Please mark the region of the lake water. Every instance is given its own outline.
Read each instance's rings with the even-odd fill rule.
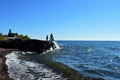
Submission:
[[[62,48],[64,48],[60,50],[56,50],[52,52],[48,52],[42,55],[40,55],[36,54],[31,56],[32,55],[16,54],[17,55],[12,54],[7,56],[8,60],[7,62],[9,70],[9,74],[10,73],[12,77],[16,78],[18,77],[25,76],[23,80],[26,78],[30,79],[31,78],[40,80],[38,79],[45,80],[60,80],[65,79],[61,77],[60,74],[56,74],[49,69],[49,68],[44,67],[38,68],[41,66],[45,66],[39,62],[39,56],[43,56],[54,61],[63,63],[64,64],[74,69],[84,76],[96,78],[102,78],[106,80],[120,80],[120,42],[114,41],[57,41],[58,44],[62,45]],[[42,70],[44,70],[43,68],[47,68],[45,70],[46,71],[50,76],[44,74],[44,76],[41,71]],[[30,75],[33,77],[28,77],[28,75]],[[15,74],[18,74],[18,76],[15,76]],[[43,75],[43,77],[40,77],[40,75]],[[18,65],[17,67],[15,66]],[[20,79],[22,80],[22,78]],[[13,65],[14,64],[16,65]],[[23,69],[20,69],[21,68]],[[17,73],[18,72],[20,73]]]
[[[84,76],[86,76],[98,78],[102,78],[106,80],[120,80],[120,42],[114,41],[58,41],[58,43],[63,45],[63,49],[59,51],[53,52],[53,54],[47,54],[52,60],[63,63],[76,70]]]

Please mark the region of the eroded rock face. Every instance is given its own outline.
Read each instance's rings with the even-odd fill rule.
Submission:
[[[0,46],[3,48],[9,48],[18,49],[22,51],[26,51],[37,52],[41,53],[49,49],[50,49],[51,45],[49,42],[40,40],[31,40],[33,39],[27,40],[23,40],[25,41],[18,39],[14,40],[6,41],[0,43]]]
[[[35,40],[25,40],[27,41],[23,41],[19,47],[20,50],[25,51],[39,52],[40,53],[45,51],[49,49],[50,48],[50,44],[49,43],[45,41]]]

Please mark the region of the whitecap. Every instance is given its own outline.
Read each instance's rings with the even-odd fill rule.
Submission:
[[[56,73],[52,71],[53,70],[49,68],[43,64],[34,62],[35,61],[25,61],[21,59],[18,58],[19,54],[18,56],[17,54],[13,52],[11,53],[7,55],[6,54],[7,61],[6,59],[6,63],[8,66],[8,72],[10,77],[16,80],[33,80],[37,79],[40,80],[38,79],[47,80],[65,80],[61,75],[57,74]]]

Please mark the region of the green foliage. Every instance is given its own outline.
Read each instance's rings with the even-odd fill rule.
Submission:
[[[19,38],[25,40],[27,40],[31,38],[27,36],[29,35],[25,35],[22,34],[18,35]]]
[[[4,34],[0,33],[0,41],[2,41],[6,39],[5,37],[17,37],[23,40],[27,40],[31,38],[27,35],[20,34],[16,33],[12,33],[11,29],[9,29],[9,31],[7,35],[2,35]]]
[[[9,37],[13,37],[18,36],[18,33],[12,33],[11,29],[10,28],[7,36]]]
[[[0,33],[0,36],[2,36],[2,33]]]
[[[6,40],[5,39],[2,33],[0,33],[0,41]]]
[[[25,35],[24,37],[25,39],[29,39],[31,38],[27,35]]]
[[[2,32],[1,34],[0,32],[0,36],[3,36]]]

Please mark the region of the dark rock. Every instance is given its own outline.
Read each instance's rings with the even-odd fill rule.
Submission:
[[[6,58],[4,56],[0,56],[0,80],[13,80],[13,79],[9,77],[8,70],[8,68],[6,64],[5,65]]]
[[[26,40],[16,39],[14,40],[7,41],[3,41],[0,43],[0,47],[5,48],[18,49],[22,51],[26,51],[37,52],[41,53],[49,49],[51,49],[49,48],[53,45],[49,43],[50,42],[39,40],[33,40],[35,39]]]

